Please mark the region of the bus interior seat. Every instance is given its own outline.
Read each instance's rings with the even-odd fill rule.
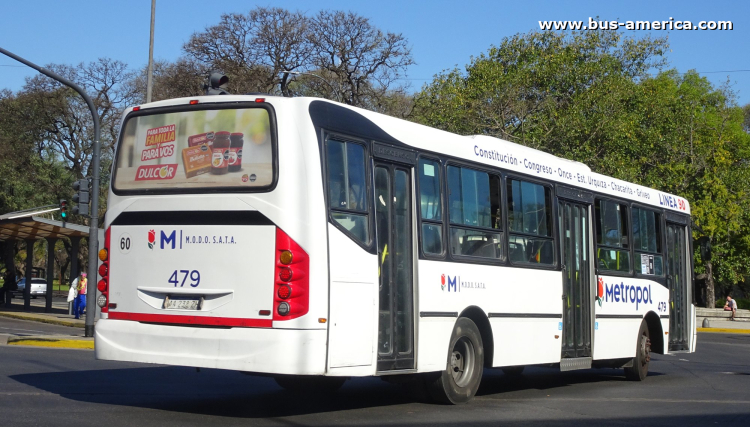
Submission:
[[[491,258],[495,257],[493,242],[490,240],[484,238],[477,240],[472,240],[464,241],[461,247],[461,254],[469,256],[475,256]]]
[[[525,256],[525,252],[524,245],[517,242],[509,242],[509,257],[511,261],[516,262],[522,262],[526,260]]]
[[[423,223],[423,240],[422,238],[423,252],[433,254],[438,254],[442,252],[442,240],[440,236],[440,232],[439,228],[428,226],[426,227]]]

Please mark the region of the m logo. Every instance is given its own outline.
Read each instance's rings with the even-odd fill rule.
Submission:
[[[457,283],[460,283],[460,281],[456,279],[460,276],[454,276],[452,277],[448,276],[448,292],[452,292],[451,291],[452,288],[453,292],[458,292],[459,290]]]
[[[171,234],[168,237],[162,230],[161,233],[160,248],[164,250],[165,244],[165,242],[168,246],[171,242],[171,249],[175,249],[176,241],[176,231],[173,230]]]

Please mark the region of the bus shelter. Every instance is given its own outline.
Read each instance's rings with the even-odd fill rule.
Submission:
[[[47,291],[45,295],[45,312],[52,312],[52,306],[54,271],[54,247],[58,239],[67,238],[71,244],[71,268],[70,279],[71,283],[78,276],[80,269],[78,258],[81,240],[89,236],[88,227],[44,218],[38,215],[59,210],[55,209],[38,209],[16,212],[0,215],[0,241],[17,241],[22,240],[26,242],[25,280],[26,285],[23,294],[24,310],[31,311],[31,283],[33,267],[34,245],[41,240],[47,240],[47,266],[46,271]],[[7,308],[13,304],[10,294],[6,287],[5,303]],[[6,245],[6,251],[11,247]]]

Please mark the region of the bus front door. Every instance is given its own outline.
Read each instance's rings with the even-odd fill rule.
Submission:
[[[690,300],[688,296],[688,274],[687,263],[686,226],[667,222],[666,230],[667,234],[667,284],[670,292],[669,303],[669,351],[680,351],[689,350],[689,314]]]
[[[561,247],[561,257],[563,280],[563,296],[561,369],[566,370],[590,367],[590,360],[580,358],[591,358],[591,315],[592,311],[591,298],[592,293],[589,245],[589,205],[565,200],[559,200],[559,227]],[[567,363],[566,359],[578,359],[589,366],[581,366],[577,363]]]
[[[413,266],[411,169],[405,166],[376,162],[374,170],[376,236],[378,252],[379,274],[379,310],[377,371],[385,371],[414,368],[413,275]]]

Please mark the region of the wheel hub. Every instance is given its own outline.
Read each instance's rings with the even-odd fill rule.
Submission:
[[[641,365],[643,366],[647,365],[650,361],[651,344],[649,336],[642,335],[640,341],[639,349],[640,353]]]
[[[473,374],[474,366],[474,347],[470,340],[462,336],[455,344],[451,353],[450,364],[449,368],[453,379],[457,386],[464,387],[468,384]]]

